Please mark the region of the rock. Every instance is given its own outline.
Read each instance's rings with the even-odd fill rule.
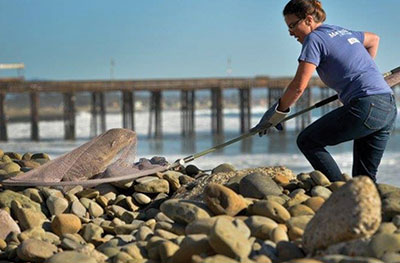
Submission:
[[[11,203],[13,200],[18,202],[24,208],[31,208],[38,212],[41,212],[41,209],[40,204],[32,200],[26,196],[22,194],[14,192],[10,190],[6,190],[0,193],[0,207],[3,208],[7,207],[11,209]]]
[[[396,225],[394,223],[390,222],[383,222],[379,227],[376,233],[376,234],[380,233],[393,234],[397,229]]]
[[[89,205],[88,209],[89,213],[92,217],[92,218],[96,218],[104,214],[104,210],[103,209],[100,205],[95,202],[91,202]]]
[[[138,204],[145,205],[149,204],[152,200],[151,198],[146,195],[142,193],[137,193],[136,191],[133,195],[134,200],[135,200]]]
[[[179,223],[187,224],[201,218],[209,218],[210,216],[208,212],[204,209],[198,205],[192,202],[181,200],[175,199],[171,199],[161,203],[160,210],[170,218]]]
[[[174,223],[174,221],[163,213],[162,212],[158,212],[155,217],[155,220],[158,222],[163,222],[161,221],[172,223]]]
[[[222,255],[217,255],[219,254],[212,256],[211,256],[201,260],[201,263],[223,263],[237,263],[239,262],[229,257]]]
[[[383,263],[382,261],[374,258],[368,257],[354,257],[342,255],[329,255],[319,258],[325,263],[325,262],[328,263]]]
[[[167,180],[161,179],[155,179],[150,181],[137,184],[138,185],[134,185],[134,190],[138,192],[145,193],[169,193],[169,184]]]
[[[21,168],[17,163],[11,162],[9,163],[7,163],[1,166],[2,169],[6,171],[7,174],[16,173],[14,172],[19,172]]]
[[[79,217],[85,217],[87,211],[86,209],[79,200],[73,200],[71,204],[71,212]]]
[[[331,184],[330,180],[322,173],[319,171],[316,170],[312,172],[311,171],[310,176],[316,185],[323,186],[327,186]]]
[[[162,222],[157,222],[155,226],[155,229],[161,229],[166,230],[179,236],[184,236],[185,234],[185,226],[181,224],[176,223]]]
[[[364,238],[362,239],[357,239],[349,241],[337,243],[330,246],[326,249],[318,252],[320,253],[318,254],[325,255],[331,255],[338,254],[350,256],[355,257],[361,257],[370,256],[371,254],[371,250],[369,246],[370,240],[371,239]]]
[[[76,196],[79,198],[86,198],[90,199],[97,198],[100,194],[100,193],[97,189],[93,189],[91,188],[89,189],[85,189],[80,191],[76,193]]]
[[[264,240],[269,239],[271,231],[279,225],[273,220],[269,218],[261,216],[252,216],[250,217],[244,221],[251,231],[251,236]]]
[[[70,250],[75,250],[82,246],[86,244],[86,241],[78,234],[63,234],[63,237],[61,242],[61,246],[63,249]]]
[[[279,195],[283,192],[279,187],[273,180],[272,178],[266,175],[256,172],[245,176],[240,182],[239,186],[240,192],[243,196],[261,199],[269,195]]]
[[[0,239],[0,250],[5,250],[7,247],[7,243],[4,241],[6,240]]]
[[[313,216],[311,215],[304,215],[300,216],[292,217],[286,223],[287,227],[288,225],[289,230],[292,228],[296,227],[301,229],[304,230],[311,219],[312,221]]]
[[[372,180],[367,177],[357,177],[332,194],[331,196],[318,211],[306,227],[303,237],[303,244],[305,249],[309,252],[325,248],[332,244],[370,236],[377,230],[381,222],[381,201],[377,190]]]
[[[285,203],[285,207],[289,208],[290,207],[295,205],[300,204],[304,202],[310,198],[311,197],[305,194],[300,192],[301,193],[299,193],[295,195],[289,200]]]
[[[84,254],[93,258],[99,263],[106,262],[107,258],[107,256],[100,252],[95,249],[94,245],[90,244],[86,244],[88,245],[84,245],[78,248],[76,251],[77,252]]]
[[[135,235],[136,239],[140,241],[146,241],[151,238],[154,234],[153,230],[146,226],[140,226],[138,230]]]
[[[182,173],[174,171],[167,171],[162,174],[162,179],[164,179],[168,181],[171,189],[175,192],[175,191],[181,187],[181,185],[179,179],[179,178],[182,174]]]
[[[22,159],[22,155],[18,153],[14,152],[6,152],[3,154],[11,158],[12,159],[16,160],[20,160]]]
[[[187,225],[185,229],[186,236],[187,235],[200,234],[204,234],[208,235],[218,217],[212,217],[210,218],[204,218],[195,220]]]
[[[400,215],[397,215],[393,217],[392,220],[391,220],[394,225],[398,228],[399,228],[400,224]]]
[[[161,259],[161,262],[166,263],[179,249],[180,247],[176,244],[170,241],[165,241],[161,243],[159,247],[159,251]]]
[[[389,253],[396,252],[400,251],[400,234],[392,234],[380,233],[382,234],[377,234],[373,236],[370,242],[369,246],[373,256],[377,258],[381,258],[385,253]]]
[[[28,239],[24,241],[18,246],[17,253],[18,257],[23,260],[25,261],[36,262],[42,262],[46,259],[49,258],[54,255],[57,251],[57,247],[53,245],[43,241],[34,239]]]
[[[175,252],[170,261],[176,263],[184,263],[191,262],[192,256],[196,254],[199,255],[214,255],[215,253],[209,244],[207,235],[200,234],[200,235],[186,235],[180,244],[180,248]]]
[[[44,202],[44,198],[43,197],[40,193],[39,189],[35,188],[28,188],[23,191],[23,194],[28,197],[32,200],[40,204]]]
[[[289,238],[285,230],[282,228],[278,226],[272,230],[270,234],[270,238],[273,242],[277,244],[281,241],[289,241]]]
[[[279,204],[283,206],[286,202],[290,200],[290,197],[284,194],[278,196],[274,195],[270,195],[265,198],[265,200],[269,201],[273,201],[278,203]]]
[[[21,232],[19,226],[9,214],[9,213],[4,210],[5,209],[0,209],[0,223],[1,221],[0,228],[0,239],[5,240],[8,235],[12,232],[19,233]]]
[[[87,242],[91,242],[96,239],[100,239],[104,231],[101,227],[92,223],[90,223],[86,225],[83,230],[82,236]]]
[[[40,167],[40,164],[37,162],[29,160],[22,160],[18,162],[21,167],[22,169],[22,167],[27,168],[32,168],[32,169]]]
[[[247,174],[237,174],[230,178],[225,184],[225,186],[231,189],[237,193],[241,192],[240,191],[239,186],[241,179]]]
[[[192,177],[194,177],[200,173],[198,172],[202,172],[201,171],[197,166],[193,165],[187,165],[184,170],[184,173],[189,176]]]
[[[48,197],[46,201],[47,206],[52,216],[53,215],[58,215],[63,213],[68,207],[68,201],[64,198],[58,197],[54,195],[52,195]]]
[[[132,243],[125,246],[120,250],[123,251],[127,253],[134,259],[143,259],[143,253],[140,248],[139,248],[137,244],[133,243]]]
[[[61,236],[65,234],[73,234],[78,233],[81,228],[81,222],[79,218],[76,215],[72,214],[60,214],[56,216],[55,216],[53,220],[52,219],[51,227],[54,233],[58,235],[59,236]]]
[[[94,258],[89,256],[82,253],[71,251],[65,251],[67,252],[62,252],[55,255],[50,258],[45,262],[47,263],[97,263],[97,260]]]
[[[304,230],[298,227],[290,227],[290,229],[288,229],[288,236],[290,241],[295,241],[302,238],[303,234],[304,234]]]
[[[31,158],[31,159],[35,160],[33,159],[43,159],[50,160],[50,158],[48,154],[44,153],[36,153],[32,155]]]
[[[154,235],[159,236],[165,239],[169,240],[176,239],[178,236],[175,234],[169,231],[161,229],[157,229],[154,231]]]
[[[386,194],[382,196],[382,205],[383,219],[386,221],[390,221],[395,216],[400,214],[400,191],[393,191],[395,192],[386,193]]]
[[[224,164],[221,164],[216,167],[212,170],[212,174],[223,173],[227,173],[231,172],[236,171],[236,169],[232,164],[226,163],[222,163]]]
[[[43,223],[47,220],[46,216],[41,212],[35,211],[34,209],[26,208],[22,208],[22,207],[17,201],[13,201],[12,204],[13,210],[18,220],[22,230],[26,230],[31,228],[40,227],[41,227]]]
[[[234,226],[232,222],[224,218],[219,218],[215,223],[210,233],[209,240],[210,245],[214,250],[216,252],[220,254],[225,255],[232,258],[239,258],[243,259],[247,257],[250,253],[251,249],[251,244],[249,240]]]
[[[217,215],[224,214],[234,216],[247,207],[247,205],[242,197],[238,195],[232,190],[222,185],[214,183],[211,183],[205,188],[204,197],[205,202],[213,213]]]
[[[316,197],[312,197],[306,200],[303,204],[309,207],[315,212],[317,212],[321,206],[322,206],[325,201],[325,199],[321,197],[317,196]]]
[[[344,185],[345,185],[346,182],[342,181],[337,181],[332,183],[327,187],[333,192],[337,190]]]
[[[280,204],[274,201],[266,200],[261,200],[253,203],[253,204],[249,206],[248,210],[248,214],[253,215],[258,215],[267,217],[279,223],[284,223],[288,220],[289,220],[291,216],[287,209]]]
[[[129,254],[121,251],[120,251],[114,256],[113,257],[113,262],[119,263],[123,263],[128,262],[133,259]]]
[[[35,227],[37,228],[33,228],[23,231],[18,237],[19,240],[35,239],[42,240],[45,236],[46,233],[44,229],[43,228]]]
[[[305,205],[299,204],[297,205],[295,205],[289,208],[289,211],[292,217],[300,216],[305,215],[314,215],[315,213],[311,208]]]
[[[273,179],[276,183],[284,187],[285,186],[289,184],[290,182],[289,178],[283,175],[279,174],[277,174]]]
[[[329,189],[322,186],[318,186],[313,187],[311,191],[311,195],[315,197],[316,196],[322,197],[323,199],[327,200],[329,198],[332,193]]]
[[[325,263],[322,261],[310,258],[299,258],[297,259],[293,259],[289,261],[285,262],[288,263]]]
[[[388,253],[387,253],[381,258],[383,262],[393,263],[398,262],[400,262],[400,253],[394,253],[390,252]]]
[[[304,254],[301,249],[291,242],[286,241],[282,241],[278,243],[276,248],[278,255],[279,260],[284,261],[286,261],[298,258],[303,258],[304,256]]]

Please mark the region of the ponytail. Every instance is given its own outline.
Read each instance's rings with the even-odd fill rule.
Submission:
[[[283,15],[285,16],[291,14],[293,14],[300,18],[304,19],[307,15],[309,15],[313,16],[315,22],[320,23],[324,22],[326,19],[326,14],[322,7],[322,3],[318,0],[290,0],[292,1],[288,2],[283,11]]]

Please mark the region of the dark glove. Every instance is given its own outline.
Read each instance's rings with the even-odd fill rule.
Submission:
[[[290,111],[290,108],[285,112],[278,111],[277,109],[279,105],[279,100],[275,103],[266,111],[258,124],[249,131],[252,132],[259,131],[259,135],[261,138],[261,136],[266,134],[270,127],[274,127],[279,130],[283,130],[283,128],[281,124],[280,123],[287,115]]]

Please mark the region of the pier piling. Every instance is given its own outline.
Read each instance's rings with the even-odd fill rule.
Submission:
[[[0,141],[6,141],[8,140],[7,131],[7,121],[5,109],[5,100],[6,94],[2,92],[0,94]]]
[[[251,90],[248,86],[248,88],[245,88],[239,89],[240,119],[240,132],[243,133],[248,132],[251,127]]]
[[[75,140],[75,94],[71,92],[63,94],[64,98],[64,132],[65,130],[64,136],[65,140]]]
[[[219,136],[223,134],[223,99],[222,90],[219,86],[215,88],[211,89],[211,104],[212,102],[211,109],[211,121],[212,133]]]
[[[134,130],[135,129],[134,112],[135,108],[135,104],[134,95],[132,91],[123,91],[122,94],[122,110],[123,128]]]
[[[150,100],[149,121],[149,126],[148,135],[149,137],[160,138],[162,137],[162,118],[161,114],[162,110],[162,95],[161,91],[157,90],[151,92]],[[152,137],[152,131],[153,119],[154,121],[154,133]]]
[[[31,140],[34,141],[39,141],[39,116],[38,112],[39,102],[39,96],[37,92],[33,91],[31,91],[30,96],[31,117]]]
[[[192,137],[195,133],[194,124],[195,102],[195,93],[192,89],[191,91],[187,90],[181,90],[181,135],[185,137]]]
[[[307,88],[306,88],[302,95],[296,103],[295,106],[296,112],[311,106],[312,96],[311,88],[309,87]],[[311,123],[311,111],[301,115],[296,118],[295,119],[295,127],[296,131],[298,131],[302,130]]]

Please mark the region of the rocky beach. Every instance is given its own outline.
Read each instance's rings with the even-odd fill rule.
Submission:
[[[180,166],[174,169],[127,181],[99,185],[89,188],[80,186],[65,188],[0,186],[0,262],[101,263],[102,262],[119,263],[230,262],[290,262],[294,263],[343,262],[400,262],[400,188],[385,184],[375,184],[367,177],[351,178],[344,173],[342,181],[332,183],[320,172],[294,174],[291,170],[282,166],[266,167],[237,170],[234,165],[225,163],[215,167],[212,171],[204,172],[192,165]],[[0,151],[0,176],[4,179],[39,167],[49,161],[49,156],[43,153],[31,154]]]

